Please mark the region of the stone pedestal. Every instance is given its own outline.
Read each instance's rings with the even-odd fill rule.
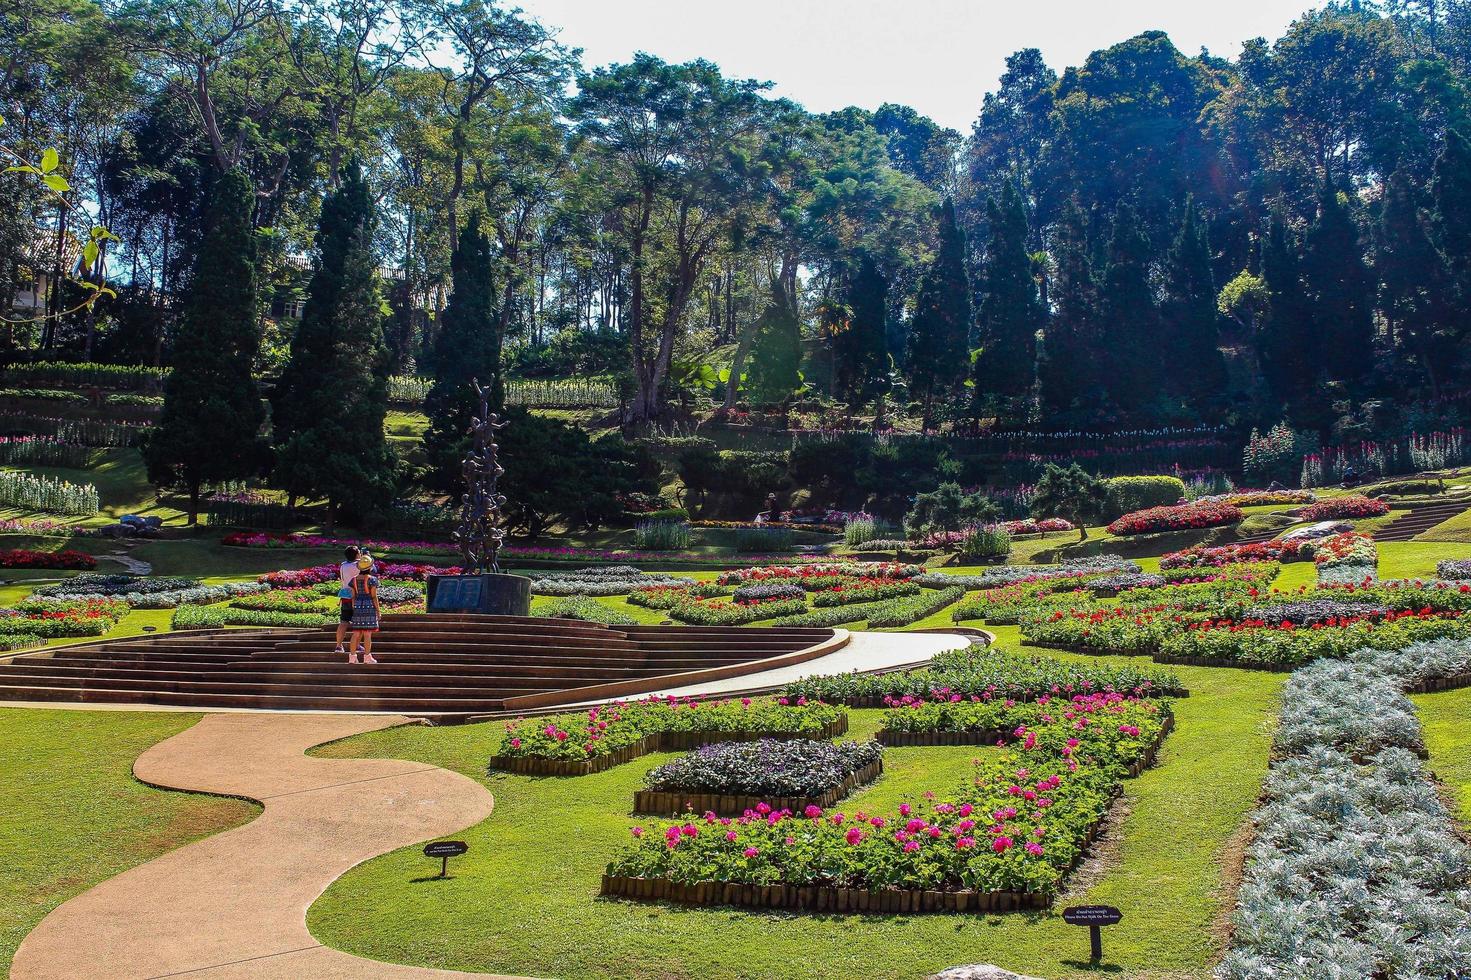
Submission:
[[[427,577],[427,612],[432,613],[469,613],[508,616],[528,616],[530,606],[530,579],[517,575],[487,573],[478,575],[431,575]]]

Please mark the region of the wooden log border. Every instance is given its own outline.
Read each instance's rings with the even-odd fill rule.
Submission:
[[[971,890],[863,889],[830,886],[756,885],[720,882],[683,883],[657,877],[651,879],[603,874],[600,895],[639,901],[662,901],[701,906],[731,905],[758,908],[779,908],[824,912],[893,914],[943,912],[1003,912],[1049,908],[1055,896],[1046,892],[979,892]],[[1173,715],[1166,715],[1159,736],[1128,770],[1129,777],[1136,777],[1155,762],[1158,752],[1174,726]],[[1086,851],[1103,832],[1108,810],[1085,833],[1083,842],[1069,872],[1084,859]]]
[[[1438,677],[1427,678],[1405,688],[1406,694],[1425,694],[1458,689],[1471,686],[1471,672]]]
[[[882,758],[864,767],[847,775],[841,782],[816,796],[794,797],[701,793],[674,791],[642,790],[635,792],[633,813],[643,815],[669,816],[688,811],[699,813],[712,812],[721,817],[737,817],[765,802],[774,810],[787,810],[799,815],[807,806],[814,805],[826,810],[857,788],[876,780],[883,772]]]
[[[845,713],[832,722],[823,725],[817,734],[757,732],[710,732],[682,731],[653,733],[620,748],[587,760],[567,760],[533,756],[493,756],[488,764],[491,769],[525,775],[548,776],[581,776],[601,772],[653,752],[691,750],[706,744],[754,741],[766,738],[785,739],[807,738],[828,739],[844,735],[848,729],[848,718]]]

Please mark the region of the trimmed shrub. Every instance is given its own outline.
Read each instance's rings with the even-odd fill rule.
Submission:
[[[1180,478],[1172,476],[1121,476],[1105,480],[1105,519],[1111,520],[1131,512],[1143,510],[1153,507],[1174,505],[1186,497],[1186,486]]]

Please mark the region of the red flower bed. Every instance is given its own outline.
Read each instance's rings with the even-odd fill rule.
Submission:
[[[1155,507],[1123,515],[1108,526],[1106,530],[1115,535],[1127,535],[1178,530],[1208,528],[1238,523],[1244,519],[1244,513],[1235,506],[1217,501],[1202,501],[1179,505]]]
[[[1359,495],[1349,495],[1320,500],[1304,509],[1299,515],[1302,520],[1311,521],[1376,517],[1386,515],[1390,510],[1389,503]]]
[[[1166,554],[1160,559],[1160,569],[1220,567],[1235,564],[1280,561],[1285,555],[1292,558],[1295,554],[1295,548],[1276,540],[1248,544],[1213,547],[1198,546]]]
[[[94,570],[97,562],[93,556],[73,550],[66,550],[55,552],[41,552],[22,549],[14,550],[0,551],[0,567],[9,568]]]

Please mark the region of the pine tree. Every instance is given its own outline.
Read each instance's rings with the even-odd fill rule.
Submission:
[[[1028,394],[1035,375],[1036,335],[1046,319],[1034,274],[1033,260],[1026,247],[1028,230],[1025,207],[1013,183],[1007,182],[1000,203],[988,201],[990,237],[983,272],[983,297],[980,309],[980,353],[974,365],[975,396],[991,392],[1012,396]]]
[[[1266,383],[1278,404],[1289,404],[1317,388],[1320,361],[1317,335],[1313,331],[1307,299],[1303,288],[1297,243],[1282,216],[1278,215],[1272,219],[1262,250],[1262,272],[1268,295],[1268,311],[1262,323],[1258,346]]]
[[[953,202],[947,197],[939,215],[939,247],[920,284],[909,332],[906,363],[911,391],[919,397],[924,407],[925,425],[933,424],[934,399],[947,397],[957,390],[968,374],[972,313],[969,281],[965,265],[965,243],[963,233],[956,222]]]
[[[883,370],[887,362],[886,326],[887,322],[888,283],[870,253],[863,251],[855,268],[847,275],[842,296],[847,310],[846,324],[831,339],[834,362],[834,380],[837,393],[852,404],[864,402],[873,394],[874,380]]]
[[[1432,185],[1434,241],[1442,254],[1454,286],[1458,322],[1464,323],[1471,318],[1471,141],[1457,130],[1447,130],[1444,148],[1435,163]]]
[[[1054,415],[1080,410],[1085,412],[1098,401],[1097,318],[1098,294],[1083,215],[1074,201],[1065,208],[1052,244],[1055,267],[1050,294],[1056,309],[1044,327],[1042,344],[1038,354],[1038,372],[1043,402]]]
[[[1192,202],[1187,200],[1182,223],[1168,259],[1167,278],[1161,312],[1161,352],[1166,364],[1165,381],[1167,389],[1185,398],[1196,407],[1215,400],[1226,384],[1225,367],[1219,347],[1219,314],[1211,267],[1211,257],[1206,228]]]
[[[1107,329],[1097,354],[1104,367],[1103,381],[1111,402],[1126,414],[1137,418],[1141,410],[1158,396],[1163,373],[1159,355],[1161,335],[1158,312],[1149,279],[1150,244],[1132,207],[1121,204],[1116,213],[1100,293],[1100,321]]]
[[[434,352],[435,380],[424,402],[429,424],[423,444],[432,469],[431,479],[440,490],[452,491],[460,487],[460,466],[471,418],[479,408],[472,381],[491,388],[493,410],[503,404],[503,383],[501,377],[501,346],[490,242],[482,232],[478,216],[467,222],[451,259],[453,291],[442,316]]]
[[[1329,186],[1320,194],[1318,219],[1306,235],[1302,271],[1314,331],[1319,339],[1322,362],[1330,379],[1354,384],[1363,378],[1373,361],[1373,281],[1364,262],[1358,227],[1348,207],[1346,195]]]
[[[794,304],[779,279],[773,279],[768,304],[755,326],[748,373],[748,388],[754,401],[761,404],[773,405],[786,401],[801,384],[800,364],[801,358],[800,324]]]
[[[251,370],[261,342],[257,325],[256,240],[251,218],[255,197],[250,179],[238,168],[217,176],[203,220],[203,232],[183,306],[174,352],[173,369],[166,384],[162,414],[143,449],[150,480],[160,486],[182,486],[188,494],[189,523],[196,523],[202,486],[254,476],[263,470],[269,453],[261,434],[266,414]]]
[[[392,495],[394,462],[382,428],[387,409],[387,352],[373,238],[374,200],[358,166],[348,168],[338,190],[324,200],[317,239],[320,256],[312,275],[302,319],[292,340],[290,357],[278,386],[273,415],[277,452],[274,480],[295,496],[321,497],[328,501],[328,526],[334,526],[340,504],[360,514],[386,502]]]
[[[1408,177],[1397,171],[1389,181],[1379,224],[1376,259],[1381,305],[1398,353],[1422,369],[1434,395],[1438,394],[1441,380],[1457,355],[1456,340],[1451,328],[1455,320],[1450,276],[1442,256],[1433,244]]]

